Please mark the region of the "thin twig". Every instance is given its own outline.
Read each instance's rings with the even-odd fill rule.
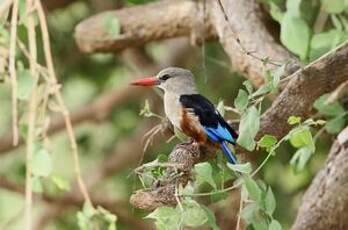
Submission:
[[[30,230],[32,229],[32,159],[34,148],[35,135],[36,117],[37,97],[36,86],[35,86],[31,93],[29,105],[28,133],[27,139],[26,152],[26,177],[25,200],[25,229]],[[38,76],[35,63],[37,62],[37,53],[36,40],[35,27],[32,13],[28,13],[28,9],[32,6],[33,2],[32,0],[27,0],[27,24],[29,47],[29,51],[30,57],[29,64],[31,76],[34,80],[36,84]]]
[[[62,113],[64,117],[66,128],[70,143],[73,156],[74,163],[74,167],[76,175],[79,188],[84,198],[88,203],[92,204],[90,197],[87,190],[86,186],[83,181],[79,161],[79,154],[74,132],[70,118],[69,112],[64,102],[60,91],[56,90],[54,93],[57,100]],[[43,40],[44,51],[46,63],[48,68],[48,70],[50,77],[51,83],[57,84],[57,78],[55,74],[52,57],[49,39],[49,32],[48,34],[47,24],[45,16],[42,5],[40,1],[36,1],[36,3],[38,14]]]
[[[15,61],[16,47],[17,30],[18,12],[18,0],[14,0],[13,3],[12,11],[11,26],[10,41],[9,60],[9,70],[11,82],[12,94],[12,118],[13,140],[13,144],[14,146],[18,145],[19,140],[18,129],[18,120],[17,99],[17,82]]]

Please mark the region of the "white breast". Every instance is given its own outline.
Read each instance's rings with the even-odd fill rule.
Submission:
[[[179,100],[179,95],[170,93],[171,92],[166,92],[164,95],[164,107],[165,113],[168,118],[173,125],[174,126],[178,129],[181,130],[180,123],[181,115],[182,111],[182,107]]]

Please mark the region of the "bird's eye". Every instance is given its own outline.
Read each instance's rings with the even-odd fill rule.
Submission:
[[[159,78],[159,79],[163,81],[165,81],[170,78],[170,75],[166,74],[164,75]]]

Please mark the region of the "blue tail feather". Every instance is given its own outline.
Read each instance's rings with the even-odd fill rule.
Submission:
[[[237,164],[238,162],[232,151],[230,150],[225,141],[221,141],[221,148],[224,154],[227,158],[228,162],[232,164]]]

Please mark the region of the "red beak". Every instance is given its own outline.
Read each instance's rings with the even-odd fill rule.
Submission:
[[[140,80],[135,80],[130,83],[131,85],[140,86],[151,86],[158,85],[160,84],[160,80],[158,78],[154,77],[147,77],[149,78],[138,79]]]

